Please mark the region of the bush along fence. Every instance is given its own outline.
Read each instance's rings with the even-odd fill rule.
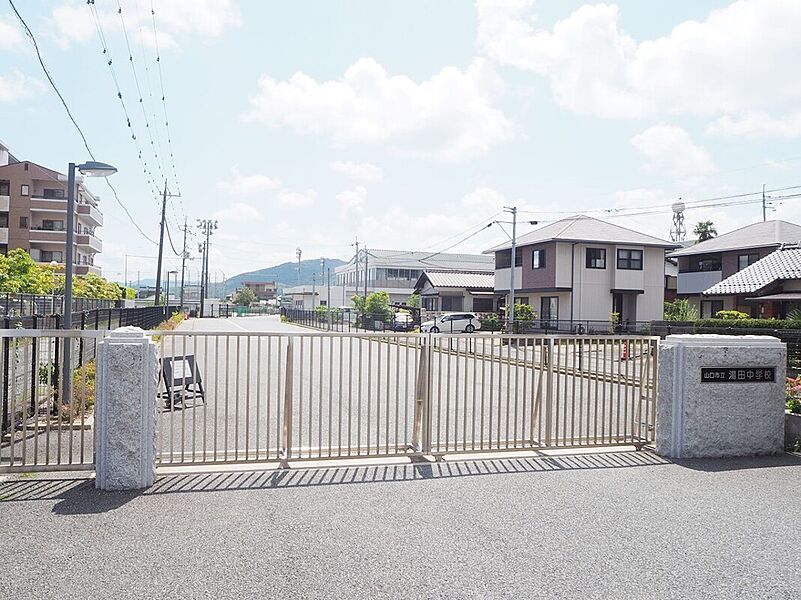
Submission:
[[[94,403],[95,362],[98,345],[108,331],[119,327],[134,326],[144,329],[173,328],[180,318],[175,316],[178,306],[156,306],[139,308],[100,308],[72,315],[73,330],[98,333],[94,335],[76,333],[71,336],[47,332],[62,329],[62,315],[13,317],[3,317],[2,328],[9,330],[40,330],[39,336],[4,337],[0,345],[0,428],[3,436],[13,426],[33,421],[33,427],[46,429],[48,434],[53,430],[54,437],[60,436],[63,428],[83,430]],[[71,400],[63,401],[65,363],[70,365],[71,381],[69,395]],[[50,444],[43,442],[42,452],[50,452]],[[69,355],[68,363],[64,362],[65,354]],[[76,457],[78,464],[85,457]]]

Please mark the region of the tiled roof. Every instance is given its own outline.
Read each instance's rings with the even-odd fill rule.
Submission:
[[[468,272],[446,271],[427,271],[422,274],[418,283],[426,277],[432,286],[438,288],[442,287],[455,288],[480,289],[494,290],[494,272]]]
[[[368,262],[369,268],[400,268],[426,270],[427,269],[465,271],[481,271],[494,269],[494,257],[483,255],[415,251],[368,249]],[[355,268],[353,259],[348,264],[339,266],[335,269],[336,273],[351,271]]]
[[[728,295],[754,293],[779,280],[796,279],[801,279],[801,249],[796,245],[779,249],[713,286],[705,291],[704,295]]]
[[[801,226],[789,222],[777,220],[755,223],[718,236],[713,238],[673,252],[669,256],[674,257],[752,248],[775,246],[785,243],[794,243],[801,242]]]
[[[678,244],[657,238],[623,227],[584,215],[577,215],[547,225],[517,238],[518,247],[551,241],[583,242],[613,244],[622,244],[671,248],[678,248]],[[483,252],[490,253],[511,248],[511,243],[507,241]]]

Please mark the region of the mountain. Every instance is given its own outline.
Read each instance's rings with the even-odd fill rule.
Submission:
[[[298,285],[297,262],[287,262],[275,266],[239,274],[227,279],[225,286],[225,294],[234,293],[245,281],[276,281],[279,288],[290,287]],[[320,284],[320,259],[301,260],[300,267],[300,285],[312,285],[312,275],[316,273],[316,281]],[[334,268],[347,263],[343,260],[330,258],[325,258],[325,265],[327,271],[330,267],[332,286],[334,283]]]

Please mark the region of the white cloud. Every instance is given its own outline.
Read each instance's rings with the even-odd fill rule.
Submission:
[[[279,203],[285,206],[299,208],[310,206],[315,200],[317,195],[315,191],[310,189],[302,192],[287,190],[285,189],[280,191],[276,194],[276,198]]]
[[[204,39],[219,37],[228,29],[241,25],[241,16],[238,5],[234,0],[172,0],[157,4],[155,18],[158,31],[158,44],[160,49],[179,46],[178,40],[193,37]],[[91,10],[84,1],[70,0],[54,8],[51,13],[52,35],[60,45],[67,46],[71,43],[83,43],[96,38],[97,34]],[[155,46],[152,17],[149,3],[127,3],[124,10],[125,27],[131,37],[142,45]],[[122,33],[122,23],[115,7],[98,3],[96,9],[101,26],[105,35]]]
[[[233,194],[244,195],[252,195],[264,192],[278,188],[280,184],[278,180],[262,174],[243,175],[236,166],[231,169],[231,178],[227,181],[221,181],[217,183],[217,189]]]
[[[359,216],[363,212],[366,199],[367,191],[363,186],[357,186],[356,188],[343,191],[336,195],[336,198],[342,208],[342,213],[344,217],[355,215]]]
[[[245,116],[246,120],[289,127],[299,134],[329,135],[337,144],[354,143],[387,144],[399,155],[450,162],[454,162],[485,154],[490,148],[511,138],[514,127],[501,110],[492,106],[492,99],[501,92],[502,82],[485,60],[477,60],[464,70],[454,67],[446,67],[428,80],[418,83],[403,75],[391,75],[372,58],[361,58],[346,70],[341,79],[318,82],[302,72],[295,73],[288,81],[278,81],[268,76],[260,77],[257,95],[250,98],[251,108]]]
[[[11,18],[0,15],[0,50],[9,51],[16,51],[25,47],[25,39],[18,23]]]
[[[260,222],[264,220],[263,214],[253,205],[241,202],[236,202],[223,209],[216,211],[213,215],[213,219],[219,220],[223,225],[226,223],[241,223],[250,224],[256,222]]]
[[[687,132],[680,127],[664,124],[657,124],[631,138],[631,142],[638,152],[645,157],[647,170],[679,179],[689,178],[710,173],[715,169],[711,158],[705,149],[695,144]]]
[[[801,112],[795,112],[782,117],[775,117],[765,112],[759,111],[751,111],[734,116],[725,115],[712,122],[707,129],[708,133],[724,136],[777,137],[793,138],[801,136]]]
[[[371,182],[380,181],[383,177],[383,169],[369,163],[360,163],[348,161],[343,161],[337,160],[330,163],[330,167],[333,172],[343,175],[348,178],[359,181]]]
[[[740,0],[722,9],[711,11],[704,21],[685,21],[661,38],[638,42],[619,28],[619,7],[606,4],[584,5],[549,30],[536,28],[531,10],[534,0],[507,0],[500,3],[487,0],[478,0],[478,43],[487,54],[499,62],[548,77],[556,101],[562,106],[576,112],[614,118],[642,117],[665,113],[686,113],[706,116],[754,111],[783,114],[801,103],[801,78],[795,77],[801,52],[801,2],[778,0]]]
[[[27,76],[15,70],[10,75],[0,75],[0,102],[12,102],[29,96],[43,89],[43,84],[38,80]]]

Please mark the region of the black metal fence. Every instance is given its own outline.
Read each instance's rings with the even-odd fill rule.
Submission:
[[[60,295],[42,295],[24,294],[2,293],[0,297],[0,313],[11,317],[41,315],[64,314],[64,298]],[[72,303],[72,312],[77,313],[99,309],[110,309],[119,307],[122,301],[105,299],[74,297]]]
[[[408,313],[383,312],[379,313],[367,313],[352,311],[333,310],[329,311],[318,310],[290,309],[285,308],[280,311],[283,320],[300,325],[328,331],[344,332],[359,331],[389,331],[400,332],[413,331],[420,326],[419,317]]]
[[[151,329],[170,317],[179,308],[176,306],[153,306],[134,308],[98,308],[72,313],[72,328],[83,330],[110,330],[126,326],[135,326],[144,329]],[[2,327],[6,329],[62,329],[64,316],[60,314],[41,315],[37,314],[22,316],[10,316],[2,317]]]

